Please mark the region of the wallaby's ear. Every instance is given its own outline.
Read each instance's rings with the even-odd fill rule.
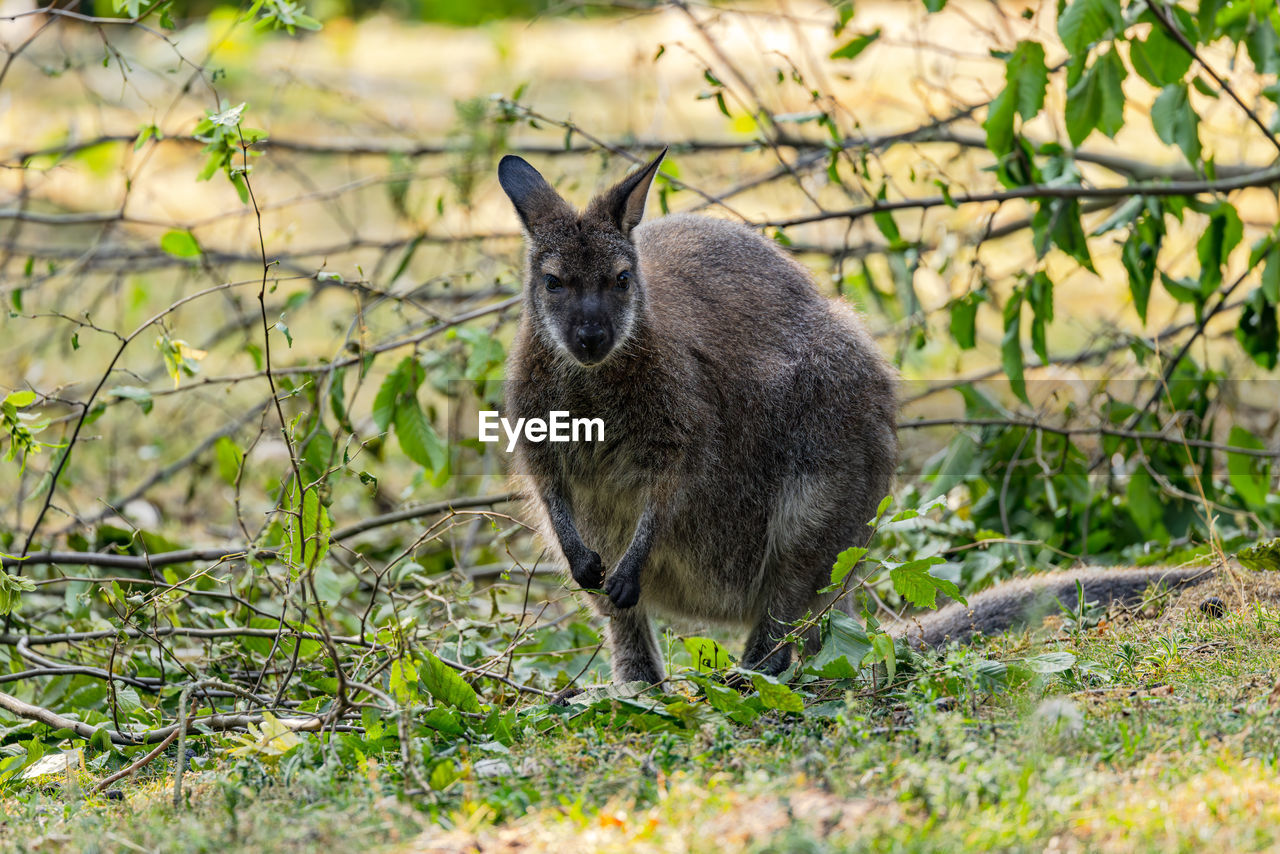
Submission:
[[[629,237],[632,230],[639,224],[643,217],[649,188],[668,149],[664,148],[651,162],[625,178],[605,194],[594,201],[591,207],[597,215],[601,215],[616,226],[623,235]]]
[[[532,228],[535,223],[555,214],[570,211],[568,204],[560,197],[535,168],[522,158],[514,155],[507,155],[502,158],[498,167],[499,183],[510,199],[526,228]]]

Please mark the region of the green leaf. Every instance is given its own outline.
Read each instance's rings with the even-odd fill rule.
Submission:
[[[0,569],[0,615],[6,615],[17,610],[20,603],[21,593],[35,590],[34,581],[23,576],[11,575],[7,571]]]
[[[882,30],[878,28],[870,33],[859,35],[829,54],[831,59],[846,59],[851,60],[855,58],[880,37]]]
[[[1072,0],[1060,14],[1057,26],[1058,33],[1065,47],[1073,58],[1083,57],[1091,46],[1110,31],[1121,31],[1125,25],[1118,0]]]
[[[1155,25],[1146,40],[1130,42],[1130,59],[1135,71],[1148,82],[1159,88],[1180,82],[1190,68],[1194,58],[1177,41],[1170,37],[1162,26]]]
[[[1273,244],[1265,257],[1265,267],[1261,279],[1261,289],[1266,300],[1273,305],[1280,305],[1280,243]]]
[[[1167,144],[1176,144],[1192,164],[1198,163],[1202,152],[1198,131],[1199,118],[1191,106],[1187,86],[1180,84],[1172,84],[1165,87],[1152,105],[1151,116],[1153,126],[1159,138]]]
[[[1003,310],[1004,330],[1001,349],[1002,365],[1011,385],[1013,392],[1024,402],[1029,404],[1025,385],[1023,353],[1020,338],[1021,309],[1024,297],[1024,290],[1015,288]]]
[[[1278,45],[1277,31],[1273,23],[1276,18],[1276,9],[1272,5],[1269,17],[1260,17],[1252,23],[1245,40],[1247,51],[1258,73],[1268,75],[1273,75],[1280,70],[1280,49]]]
[[[229,437],[223,436],[216,441],[214,447],[217,469],[220,478],[229,485],[234,485],[239,475],[240,467],[243,461],[243,453]]]
[[[942,10],[947,5],[947,0],[922,0],[927,11],[931,13],[935,13]]]
[[[1181,303],[1195,304],[1198,308],[1205,303],[1205,297],[1201,291],[1200,283],[1193,279],[1187,278],[1174,279],[1161,271],[1161,280],[1167,292],[1176,300]]]
[[[1045,53],[1041,43],[1030,41],[1020,41],[1009,60],[1006,69],[1006,80],[1007,88],[1014,88],[1016,95],[1015,100],[1018,113],[1024,121],[1029,121],[1035,117],[1043,107],[1048,79],[1048,70],[1045,64]]]
[[[433,790],[440,791],[447,788],[462,777],[462,771],[457,762],[447,758],[435,764],[427,779],[427,783]]]
[[[1271,540],[1261,541],[1239,551],[1236,556],[1242,566],[1252,571],[1280,571],[1280,537]]]
[[[1278,307],[1267,299],[1262,289],[1258,288],[1251,292],[1242,309],[1239,323],[1235,333],[1244,350],[1258,364],[1269,371],[1275,369],[1280,358],[1280,319],[1278,319]]]
[[[684,644],[692,659],[696,670],[701,673],[707,673],[724,670],[732,666],[732,661],[726,650],[714,640],[703,637],[692,637],[684,639]]]
[[[950,320],[950,333],[960,348],[964,350],[973,349],[976,345],[976,317],[978,305],[986,300],[985,294],[980,291],[974,291],[953,301],[951,305]]]
[[[150,138],[160,138],[159,130],[155,124],[146,124],[141,127],[134,143],[134,151],[140,150]]]
[[[447,462],[447,450],[436,432],[425,416],[415,396],[402,397],[397,401],[394,418],[395,432],[403,452],[413,461],[434,473],[443,471]]]
[[[890,570],[890,577],[896,591],[909,602],[917,606],[932,608],[936,608],[936,594],[940,590],[953,598],[959,598],[959,592],[953,582],[929,575],[928,567],[945,562],[941,556],[933,555],[893,566]]]
[[[870,637],[872,649],[863,660],[864,665],[884,662],[886,669],[886,684],[892,683],[896,672],[896,653],[892,637],[882,631]]]
[[[875,517],[868,523],[870,527],[874,527],[878,526],[888,509],[892,506],[893,500],[893,494],[888,494],[880,502]]]
[[[442,662],[428,650],[418,650],[420,682],[437,701],[465,712],[480,713],[482,709],[477,693],[455,670]]]
[[[107,394],[113,398],[130,400],[138,404],[144,414],[151,413],[153,406],[153,399],[150,390],[133,386],[118,386],[111,389]]]
[[[872,214],[874,222],[888,243],[891,250],[904,248],[906,244],[901,237],[900,232],[890,211],[876,210]],[[876,197],[878,201],[887,201],[886,187],[882,185]]]
[[[400,705],[409,705],[416,702],[418,694],[419,676],[417,669],[411,659],[402,657],[392,662],[389,671],[388,686],[392,695]]]
[[[273,326],[285,336],[289,349],[292,347],[293,341],[290,329],[285,322],[284,315],[281,315],[280,319]]]
[[[464,370],[464,378],[472,380],[483,380],[502,367],[505,361],[505,353],[501,341],[485,330],[479,328],[465,327],[458,330],[458,337],[469,345],[469,349],[466,366]]]
[[[765,707],[783,712],[802,713],[804,708],[801,698],[791,689],[773,677],[763,673],[752,673],[752,683],[760,695],[761,702]]]
[[[297,506],[291,503],[292,514],[287,524],[290,534],[288,555],[291,566],[291,572],[295,578],[298,571],[303,569],[312,570],[327,553],[330,544],[329,536],[332,526],[327,510],[320,501],[318,490],[314,487],[308,487],[303,494],[300,512]]]
[[[1007,86],[989,105],[986,119],[983,123],[983,127],[986,132],[986,141],[988,149],[998,156],[1003,156],[1012,151],[1014,135],[1013,119],[1016,112],[1016,98],[1011,96]]]
[[[1022,659],[1023,664],[1034,673],[1045,674],[1058,673],[1069,669],[1076,663],[1076,656],[1070,652],[1062,651],[1053,651]]]
[[[987,147],[999,156],[1012,150],[1013,118],[1016,112],[1025,121],[1029,121],[1039,113],[1043,106],[1048,77],[1043,46],[1037,42],[1021,40],[1007,62],[1005,74],[1006,87],[989,106],[987,118],[983,126],[987,133]]]
[[[1158,532],[1162,530],[1163,508],[1159,490],[1153,478],[1145,467],[1139,466],[1130,476],[1126,491],[1126,505],[1135,524],[1148,540],[1156,539]]]
[[[401,368],[406,363],[402,362],[400,366],[389,374],[380,386],[374,401],[372,412],[372,417],[379,431],[385,433],[393,421],[396,409],[397,400],[405,386],[404,379]]]
[[[161,249],[170,255],[181,258],[194,257],[201,255],[201,250],[194,236],[189,231],[171,230],[163,235],[160,242]]]
[[[1117,52],[1113,49],[1097,59],[1068,93],[1065,116],[1069,137],[1073,145],[1078,147],[1096,127],[1112,139],[1124,123],[1123,113],[1124,99],[1122,85],[1127,73]]]
[[[18,390],[8,393],[4,399],[4,403],[11,405],[16,409],[21,409],[31,404],[37,399],[37,395],[34,391],[28,390]]]
[[[1243,234],[1243,224],[1233,204],[1223,201],[1218,204],[1211,213],[1209,224],[1197,242],[1197,256],[1201,266],[1200,277],[1201,293],[1208,297],[1222,284],[1222,267],[1226,264],[1229,254],[1241,241]]]
[[[125,686],[116,688],[116,701],[118,709],[122,714],[129,715],[142,709],[142,702],[136,689],[130,686]]]
[[[694,680],[704,691],[711,706],[727,716],[737,724],[746,725],[753,723],[759,716],[760,702],[754,698],[748,699],[736,690],[719,684],[708,678],[698,678]]]
[[[821,649],[806,664],[806,671],[825,679],[844,679],[856,677],[866,656],[872,649],[872,643],[863,627],[852,617],[838,609],[832,609],[823,633]]]
[[[1145,217],[1136,222],[1122,248],[1122,261],[1128,275],[1129,285],[1137,313],[1145,324],[1150,293],[1156,269],[1157,260],[1163,236],[1161,227],[1152,223],[1149,218]]]
[[[1043,271],[1034,274],[1028,288],[1028,300],[1033,310],[1033,319],[1031,327],[1031,336],[1033,348],[1043,363],[1048,364],[1049,360],[1045,336],[1047,324],[1053,320],[1053,283]]]
[[[1035,246],[1038,257],[1044,257],[1051,244],[1062,250],[1091,272],[1095,272],[1087,238],[1081,226],[1079,200],[1073,199],[1056,198],[1043,200],[1038,206],[1032,218]]]
[[[1232,487],[1251,510],[1260,511],[1266,507],[1271,481],[1271,464],[1266,458],[1239,453],[1227,452],[1228,479]],[[1266,445],[1249,431],[1239,425],[1233,425],[1229,433],[1228,444],[1235,447],[1256,450],[1266,450]]]
[[[442,706],[438,706],[428,711],[422,718],[423,725],[450,738],[455,738],[465,735],[468,729],[465,723],[454,710]]]
[[[844,550],[838,555],[833,567],[831,575],[831,584],[840,586],[848,575],[867,553],[868,549],[864,547],[853,547]]]

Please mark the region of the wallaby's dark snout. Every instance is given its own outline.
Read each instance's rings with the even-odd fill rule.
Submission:
[[[611,346],[611,336],[605,328],[595,323],[587,323],[578,327],[574,335],[577,350],[575,354],[583,364],[593,364],[601,361],[608,352]]]

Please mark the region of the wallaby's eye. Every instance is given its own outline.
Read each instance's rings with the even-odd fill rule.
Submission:
[[[619,290],[626,290],[630,283],[632,275],[630,271],[625,271],[625,270],[617,274],[616,281],[616,288]]]
[[[544,275],[544,283],[547,290],[552,292],[556,292],[562,290],[564,286],[559,278],[552,274],[549,273]]]

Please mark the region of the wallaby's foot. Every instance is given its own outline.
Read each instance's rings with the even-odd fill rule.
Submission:
[[[604,567],[600,555],[594,551],[588,550],[577,560],[571,562],[570,567],[571,576],[580,587],[593,590],[600,589],[604,583]]]
[[[613,673],[613,680],[616,685],[624,685],[633,682],[642,682],[650,685],[654,685],[663,681],[665,676],[661,667],[646,661],[626,661],[621,666],[615,661]]]
[[[608,629],[612,659],[613,681],[617,684],[639,681],[652,684],[663,681],[664,673],[656,637],[649,619],[643,607],[633,607],[615,611],[610,617]]]
[[[775,676],[787,669],[792,660],[792,645],[784,640],[795,631],[795,626],[808,610],[808,603],[793,592],[788,596],[774,601],[771,613],[764,615],[751,631],[741,659],[742,667]]]
[[[616,570],[604,581],[603,589],[614,606],[620,609],[630,609],[638,604],[641,591],[640,581],[637,573]]]

